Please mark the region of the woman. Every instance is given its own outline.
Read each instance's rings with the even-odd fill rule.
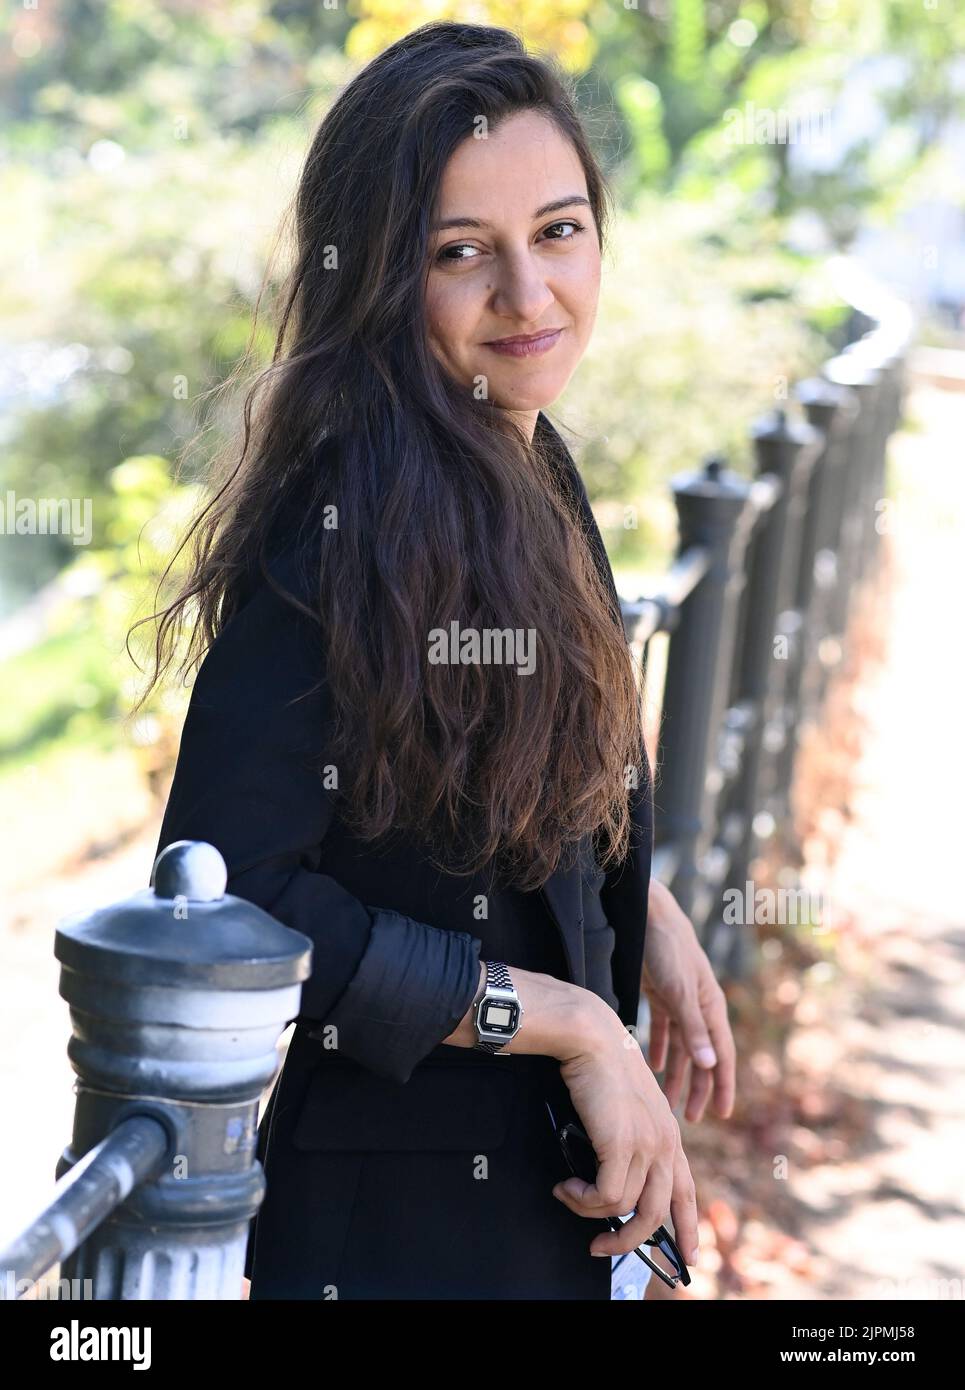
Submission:
[[[252,1298],[609,1298],[611,1264],[670,1217],[685,1256],[696,1258],[695,1192],[672,1110],[634,1038],[650,883],[652,796],[636,687],[609,567],[576,466],[541,409],[559,396],[587,345],[596,310],[607,199],[602,178],[560,78],[504,30],[445,23],[427,25],[387,49],[347,86],[319,127],[296,191],[296,255],[264,403],[246,411],[243,453],[197,524],[193,571],[160,625],[155,678],[189,599],[199,606],[191,649],[204,646],[157,850],[179,838],[213,842],[228,863],[228,888],[313,940],[313,964],[282,1073],[259,1129],[268,1193],[252,1229],[247,1266]],[[686,919],[668,908],[650,996],[677,1060],[713,1037],[725,1054],[690,1093],[700,1112],[713,1084],[719,1109],[729,1107],[729,1035],[722,998]],[[582,1122],[601,1163],[595,1185],[568,1176],[550,1116]],[[601,1218],[636,1213],[615,1233]]]

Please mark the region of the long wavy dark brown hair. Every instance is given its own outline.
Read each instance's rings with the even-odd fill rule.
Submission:
[[[626,856],[630,830],[627,770],[640,765],[640,702],[626,641],[572,505],[560,488],[543,430],[529,442],[505,413],[449,378],[427,342],[425,299],[432,217],[447,160],[484,115],[490,126],[525,108],[551,119],[580,156],[601,246],[605,244],[610,196],[585,134],[566,79],[553,61],[532,57],[509,30],[456,23],[431,23],[387,48],[344,88],[318,127],[294,194],[294,263],[282,287],[276,350],[245,396],[242,431],[213,463],[211,494],[161,579],[193,537],[190,569],[157,626],[153,676],[134,708],[140,709],[173,656],[189,604],[197,615],[180,674],[199,661],[235,610],[239,581],[254,561],[266,576],[266,541],[294,499],[309,531],[324,507],[337,506],[337,529],[321,531],[316,603],[305,609],[319,624],[333,721],[325,760],[338,766],[343,819],[366,841],[396,829],[415,829],[436,847],[436,864],[449,873],[471,874],[492,861],[520,889],[537,888],[591,835],[603,867]],[[462,627],[536,630],[536,670],[523,676],[510,664],[431,664],[428,633],[454,620]]]

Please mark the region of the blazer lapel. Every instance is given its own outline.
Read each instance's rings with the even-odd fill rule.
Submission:
[[[558,868],[539,890],[556,924],[567,960],[571,982],[582,987],[586,984],[584,947],[583,943],[582,888],[580,865],[578,861],[572,868],[566,870]]]

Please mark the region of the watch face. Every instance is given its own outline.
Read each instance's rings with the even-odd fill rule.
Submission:
[[[481,1013],[480,1026],[484,1031],[502,1034],[506,1034],[514,1032],[518,1024],[519,1014],[519,1006],[512,1002],[494,1000],[486,1002]]]

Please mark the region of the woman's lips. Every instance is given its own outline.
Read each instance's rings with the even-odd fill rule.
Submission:
[[[527,357],[541,354],[551,350],[561,336],[563,329],[556,329],[531,340],[511,342],[492,342],[483,344],[499,354],[515,357]]]

